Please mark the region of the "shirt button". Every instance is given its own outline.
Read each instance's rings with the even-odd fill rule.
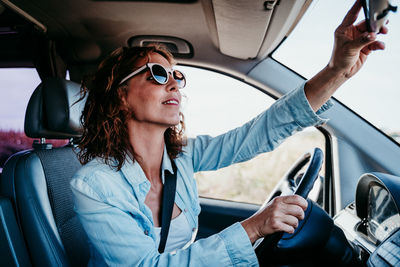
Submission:
[[[185,208],[184,210],[185,214],[187,212],[187,208]]]
[[[193,228],[192,230],[193,232],[196,231],[196,228]]]
[[[147,231],[149,230],[145,230],[144,233],[146,235],[148,235],[149,232]]]

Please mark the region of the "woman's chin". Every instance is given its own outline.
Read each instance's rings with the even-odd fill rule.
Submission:
[[[180,117],[178,114],[177,116],[172,119],[171,118],[171,123],[172,125],[170,126],[175,126],[179,124],[180,122]]]

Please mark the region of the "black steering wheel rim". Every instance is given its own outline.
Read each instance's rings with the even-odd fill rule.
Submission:
[[[294,193],[306,199],[313,186],[319,175],[319,172],[322,166],[323,160],[323,154],[322,150],[318,148],[314,148],[312,152],[308,152],[303,155],[300,159],[296,161],[295,165],[289,170],[287,177],[293,178],[296,174],[303,166],[309,162],[308,166],[296,189]],[[265,237],[259,245],[255,249],[255,251],[260,263],[260,266],[265,266],[265,251],[273,251],[276,247],[283,234],[282,232],[279,232]],[[275,196],[273,196],[269,201]]]
[[[323,163],[323,153],[321,149],[319,148],[314,148],[313,153],[312,151],[310,162],[303,176],[300,181],[294,194],[296,194],[306,199],[308,195],[313,187],[314,184],[317,179]]]

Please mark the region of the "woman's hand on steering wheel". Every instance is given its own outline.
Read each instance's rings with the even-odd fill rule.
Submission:
[[[245,220],[241,223],[248,235],[252,244],[258,239],[277,232],[282,232],[293,233],[298,225],[298,221],[304,219],[304,212],[307,207],[307,201],[303,198],[297,195],[292,195],[288,196],[280,196],[275,198],[271,201],[262,209],[249,218]]]
[[[289,233],[293,233],[297,227],[300,220],[304,219],[304,212],[307,208],[308,203],[305,199],[310,191],[317,177],[322,165],[323,159],[323,154],[320,148],[315,148],[312,152],[308,152],[298,160],[288,173],[296,173],[304,166],[308,163],[308,166],[304,174],[295,191],[295,195],[283,196],[279,196],[274,198],[270,201],[251,217],[243,221],[242,224],[248,235],[252,244],[257,240],[266,236],[270,236],[268,242],[264,239],[264,244],[269,243],[274,244],[278,242],[281,237],[283,232]]]

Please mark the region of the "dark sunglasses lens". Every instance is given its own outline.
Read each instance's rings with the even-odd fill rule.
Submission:
[[[152,73],[154,77],[154,78],[157,82],[161,84],[165,84],[166,83],[168,79],[168,75],[166,71],[162,66],[158,65],[153,65],[152,68]]]
[[[179,88],[181,88],[185,87],[186,83],[185,77],[182,72],[178,71],[179,70],[174,70],[173,75],[175,80],[177,81]]]

